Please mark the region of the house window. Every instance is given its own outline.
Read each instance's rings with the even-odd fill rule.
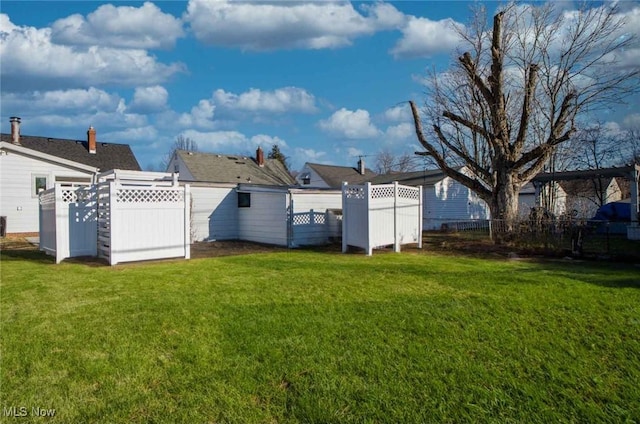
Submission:
[[[241,208],[249,208],[251,205],[251,193],[242,192],[238,192],[238,207]]]
[[[47,189],[47,176],[43,175],[33,175],[32,178],[32,197],[38,197],[40,193],[41,192]]]
[[[310,183],[310,173],[306,173],[302,175],[302,179],[303,185],[309,185]]]

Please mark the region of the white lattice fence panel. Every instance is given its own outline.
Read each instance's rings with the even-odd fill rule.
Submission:
[[[370,197],[372,199],[377,199],[394,198],[394,186],[371,186],[371,190]]]
[[[365,194],[364,187],[360,186],[347,186],[342,190],[344,190],[344,194],[347,199],[363,199],[365,198]]]
[[[294,214],[293,219],[293,225],[308,225],[312,222],[308,213],[303,213],[301,214]]]
[[[417,188],[408,187],[404,186],[399,186],[398,189],[398,197],[406,199],[419,200],[420,194],[420,190]]]
[[[120,203],[179,203],[184,202],[184,190],[180,189],[176,190],[157,189],[149,190],[151,189],[128,188],[122,188],[117,190],[116,201]]]

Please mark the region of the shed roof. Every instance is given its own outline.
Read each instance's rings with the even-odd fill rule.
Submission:
[[[195,181],[223,183],[248,183],[274,185],[294,185],[295,181],[287,171],[281,162],[276,159],[265,159],[264,166],[259,166],[254,158],[240,155],[226,155],[178,150],[175,155],[179,156],[193,177]]]
[[[342,166],[327,165],[312,163],[307,163],[307,165],[317,173],[325,182],[328,186],[335,188],[340,188],[343,182],[347,182],[351,184],[356,184],[365,182],[379,174],[371,170],[372,169],[365,168],[365,174],[361,174],[357,168]]]
[[[409,172],[388,173],[388,174],[379,175],[369,180],[373,184],[388,184],[396,181],[401,184],[415,186],[424,185],[431,185],[445,178],[446,176],[439,168],[434,170],[425,170]]]

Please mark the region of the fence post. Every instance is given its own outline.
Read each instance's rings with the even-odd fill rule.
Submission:
[[[346,253],[348,245],[347,235],[348,215],[348,201],[346,195],[348,184],[347,182],[342,182],[342,210],[343,208],[342,215],[342,253]]]
[[[371,211],[370,212],[371,190],[371,183],[366,181],[364,188],[365,192],[364,195],[364,199],[366,207],[366,251],[368,256],[371,256],[373,247],[371,243],[372,236],[371,235],[370,217]]]
[[[420,186],[418,186],[419,192],[419,199],[418,203],[419,207],[418,216],[418,248],[420,249],[422,248],[423,240],[423,188],[420,184]]]
[[[398,189],[398,182],[394,180],[393,184],[394,188],[394,207],[393,211],[394,221],[394,252],[400,252],[400,240],[398,234],[398,206],[397,208],[399,190]]]
[[[56,264],[59,264],[63,259],[63,254],[62,250],[64,238],[68,244],[69,233],[68,235],[69,228],[68,230],[69,225],[68,222],[61,222],[64,217],[60,216],[62,207],[62,188],[60,184],[54,184],[54,214],[55,236],[56,260]],[[63,226],[63,225],[67,227],[67,232],[62,237],[59,233]]]
[[[184,214],[185,244],[184,248],[185,252],[185,259],[190,259],[191,230],[191,204],[190,185],[186,184],[184,187]]]
[[[118,262],[118,254],[120,239],[119,235],[116,230],[120,227],[118,223],[116,200],[117,195],[115,179],[108,182],[109,191],[108,192],[109,223],[109,233],[110,253],[109,257],[110,265],[116,265]]]

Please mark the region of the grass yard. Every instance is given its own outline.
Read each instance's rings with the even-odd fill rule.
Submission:
[[[217,258],[124,265],[112,268],[74,262],[57,265],[37,252],[4,250],[1,259],[1,384],[2,422],[45,422],[34,416],[32,408],[56,409],[53,422],[199,423],[498,422],[640,422],[640,268],[632,265],[570,262],[509,261],[434,254],[376,254],[372,257],[324,252],[292,251]],[[6,416],[11,406],[30,415],[20,420]]]

